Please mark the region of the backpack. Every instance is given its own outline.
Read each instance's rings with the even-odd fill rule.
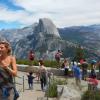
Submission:
[[[43,79],[46,78],[46,72],[41,72],[41,77],[39,78]]]

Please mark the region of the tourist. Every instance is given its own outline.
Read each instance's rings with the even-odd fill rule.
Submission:
[[[80,63],[79,63],[73,67],[73,69],[75,80],[76,84],[79,88],[81,91],[81,74]]]
[[[72,75],[73,77],[74,75],[74,70],[77,66],[77,62],[76,61],[72,61],[71,63]]]
[[[32,75],[33,73],[34,72],[29,72],[28,76],[27,74],[28,79],[29,89],[33,89],[33,79],[36,78]]]
[[[96,62],[92,61],[91,64],[91,70],[89,78],[90,76],[90,78],[94,76],[95,75],[96,77]]]
[[[35,59],[35,54],[33,50],[30,50],[29,53],[28,58],[29,56],[29,60],[31,67],[33,65],[34,57]]]
[[[97,67],[99,71],[98,76],[99,81],[100,79],[100,60],[99,62],[98,60]]]
[[[56,59],[58,66],[57,64],[57,68],[60,68],[60,60],[62,53],[60,50],[58,50],[55,55],[55,61]]]
[[[90,78],[86,78],[86,79],[88,82],[88,89],[90,90],[93,89],[91,90],[97,89],[98,81],[96,78],[96,75],[94,75]]]
[[[41,61],[40,64],[39,72],[41,85],[41,89],[44,90],[45,90],[45,89],[47,85],[47,72],[45,67],[43,61]]]
[[[0,41],[0,100],[17,100],[16,94],[16,90],[14,85],[13,78],[14,77],[17,75],[17,70],[16,61],[15,57],[11,55],[11,47],[9,43],[5,41]]]
[[[68,76],[69,70],[69,63],[67,59],[65,57],[64,61],[64,65],[63,63],[64,67],[64,75],[67,76]]]
[[[82,72],[82,80],[86,80],[86,77],[88,77],[87,68],[88,70],[88,64],[85,59],[82,64],[81,62]]]
[[[39,83],[40,75],[39,71],[36,72],[37,80]],[[41,64],[39,64],[43,61],[42,57],[40,60],[39,58],[38,65],[40,69]]]

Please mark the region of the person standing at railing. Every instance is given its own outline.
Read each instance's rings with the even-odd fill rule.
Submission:
[[[64,61],[63,66],[64,64],[64,75],[67,76],[69,75],[69,63],[67,59],[65,57]]]
[[[0,41],[0,100],[17,100],[15,88],[13,81],[13,76],[14,78],[17,74],[17,70],[16,61],[15,57],[11,55],[11,48],[10,44],[6,41]]]
[[[55,59],[57,63],[57,68],[60,68],[60,59],[62,55],[62,51],[60,50],[58,50],[55,54]]]

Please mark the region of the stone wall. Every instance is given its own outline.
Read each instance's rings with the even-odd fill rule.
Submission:
[[[38,71],[39,67],[40,66],[36,66],[22,65],[17,65],[18,70],[24,72],[30,72],[31,71],[36,73]],[[59,76],[63,76],[64,74],[64,70],[60,69],[47,67],[48,68],[46,68],[48,72],[51,72],[55,75]]]

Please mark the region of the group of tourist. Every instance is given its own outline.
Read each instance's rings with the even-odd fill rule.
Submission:
[[[62,53],[59,49],[58,51],[55,55],[55,59],[57,62],[59,66],[59,68],[63,68],[64,70],[64,74],[66,77],[70,76],[70,74],[75,78],[75,82],[76,84],[79,88],[80,90],[81,88],[81,80],[88,81],[89,85],[91,84],[97,87],[98,83],[97,76],[99,76],[100,75],[100,61],[97,62],[96,60],[91,60],[91,63],[89,63],[84,59],[80,59],[80,61],[76,62],[78,61],[74,61],[70,62],[66,57],[63,61],[63,64],[61,60],[60,62],[60,58],[62,54]],[[99,72],[97,75],[96,68],[97,70],[98,68]],[[71,71],[69,74],[69,69]],[[57,54],[57,58],[56,56]]]
[[[12,53],[10,43],[6,41],[0,41],[0,100],[18,100],[16,99],[20,96],[19,95],[16,89],[14,82],[14,77],[17,76],[17,72],[16,59],[11,53]],[[41,85],[41,89],[44,90],[47,84],[47,72],[45,67],[44,64],[43,60],[39,60],[39,67],[38,76],[40,79]],[[29,72],[28,76],[27,74],[28,79],[29,89],[32,89],[33,87],[33,80],[35,77],[33,76],[33,72]],[[34,59],[35,56],[33,51],[30,51],[29,56],[30,64],[31,66]]]
[[[48,81],[47,76],[47,71],[44,65],[44,64],[43,60],[39,60],[39,69],[35,76],[31,75],[33,74],[33,72],[29,72],[28,76],[27,74],[28,79],[29,89],[33,89],[33,85],[34,81],[33,83],[34,79],[34,78],[38,78],[38,82],[40,80],[41,85],[41,89],[44,91],[46,89],[47,83],[47,79]]]
[[[70,76],[69,73],[69,69],[71,69],[71,73],[74,78],[75,76],[75,80],[77,87],[78,85],[81,90],[81,80],[90,81],[92,80],[94,83],[92,83],[97,85],[98,84],[98,80],[97,82],[96,79],[97,75],[95,70],[96,70],[97,63],[93,60],[90,64],[90,67],[89,67],[89,63],[86,63],[88,62],[84,59],[82,59],[78,62],[72,61],[72,62],[71,64],[67,58],[64,59],[64,60],[61,65],[61,61],[60,59],[62,55],[62,53],[59,49],[55,54],[55,59],[57,63],[57,68],[64,68],[64,74],[66,77]],[[41,89],[43,90],[43,86],[46,86],[47,81],[45,80],[47,79],[46,74],[46,70],[44,66],[43,60],[41,61],[40,59],[39,64],[40,67],[39,72],[41,85]],[[90,68],[90,72],[88,72],[89,69]]]
[[[15,57],[11,55],[11,47],[9,43],[5,41],[0,41],[0,99],[3,100],[17,100],[18,95],[16,96],[17,91],[16,90],[13,80],[13,79],[17,74],[17,70],[16,61]],[[62,64],[62,66],[64,69],[64,74],[65,76],[69,76],[69,68],[71,68],[72,74],[75,78],[76,85],[81,89],[81,79],[87,81],[88,81],[93,84],[97,86],[98,84],[98,82],[96,78],[97,76],[96,70],[96,66],[98,66],[99,72],[99,76],[100,74],[100,62],[96,63],[98,62],[92,61],[89,65],[86,60],[82,60],[82,59],[78,62],[72,61],[72,65],[68,60],[68,59],[65,58]],[[44,65],[44,64],[43,60],[39,60],[39,69],[37,73],[39,73],[35,76],[33,76],[33,72],[29,72],[28,76],[27,74],[28,79],[29,89],[33,89],[34,88],[33,86],[33,82],[34,78],[38,77],[38,78],[40,81],[41,85],[41,89],[44,90],[47,85],[48,78],[47,80],[48,73]],[[56,59],[58,66],[57,64],[57,68],[60,68],[61,66],[60,57],[61,59],[62,53],[60,50],[58,50],[55,55],[55,61]],[[31,67],[32,66],[35,56],[34,52],[31,50],[29,54],[29,59]],[[90,72],[88,72],[88,69],[90,68]],[[90,67],[88,66],[90,65]]]
[[[79,86],[80,90],[81,88],[81,80],[87,81],[91,84],[97,86],[98,84],[97,76],[100,75],[100,70],[98,74],[96,71],[97,68],[99,71],[100,63],[100,62],[94,62],[94,60],[90,62],[92,63],[89,63],[85,60],[84,60],[81,62],[82,61],[78,62],[73,61],[70,65],[67,59],[64,59],[63,63],[62,67],[63,65],[64,71],[64,75],[67,76],[71,76],[69,74],[71,74],[75,79],[76,85]],[[69,68],[71,72],[69,73]]]

